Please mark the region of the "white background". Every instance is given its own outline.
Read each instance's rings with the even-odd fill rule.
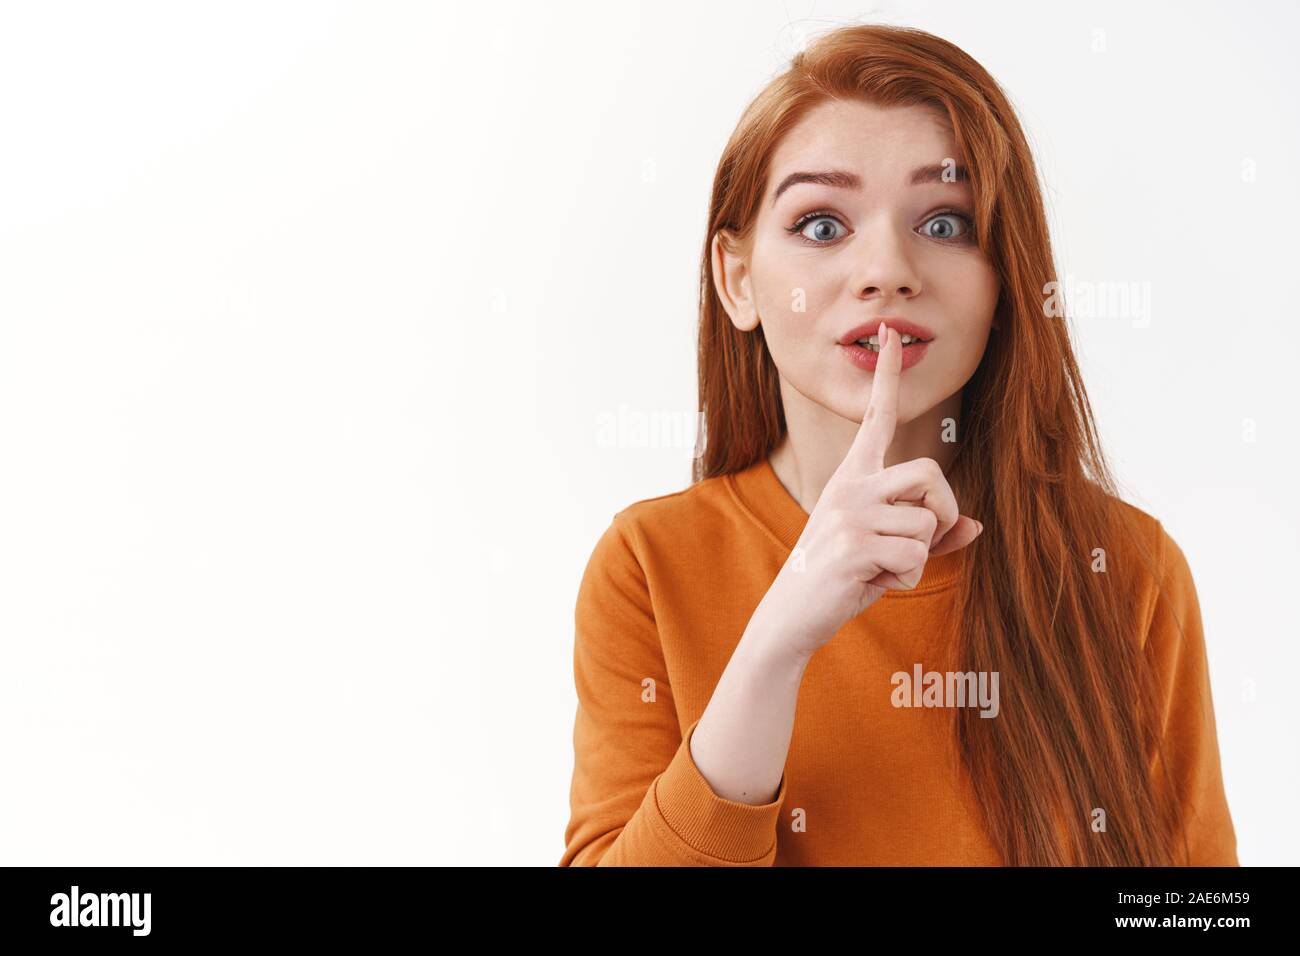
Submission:
[[[584,562],[617,509],[688,485],[690,449],[601,440],[601,416],[693,414],[698,260],[715,163],[743,108],[807,35],[856,20],[917,25],[954,41],[988,67],[1016,104],[1042,167],[1061,270],[1083,280],[1150,282],[1152,322],[1077,321],[1075,341],[1105,440],[1129,500],[1160,518],[1188,555],[1202,600],[1227,792],[1244,865],[1298,863],[1296,433],[1297,75],[1295,3],[1062,4],[687,2],[643,3],[5,3],[0,9],[0,861],[16,864],[556,864],[562,852],[572,760],[572,611]]]

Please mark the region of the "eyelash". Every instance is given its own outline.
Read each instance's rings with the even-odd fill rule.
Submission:
[[[837,240],[821,241],[811,239],[802,234],[802,229],[810,222],[820,218],[831,218],[843,225],[837,215],[825,210],[804,214],[790,227],[785,230],[807,245],[814,246],[830,246]],[[951,216],[961,219],[967,227],[966,231],[960,236],[948,239],[930,236],[925,237],[937,242],[952,244],[960,244],[972,241],[974,234],[975,224],[971,216],[954,209],[936,211],[926,219],[926,223],[941,216]]]

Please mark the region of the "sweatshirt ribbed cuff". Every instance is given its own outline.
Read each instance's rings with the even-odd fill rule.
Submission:
[[[690,751],[691,736],[698,723],[699,717],[686,730],[680,747],[663,773],[656,779],[654,799],[662,820],[671,831],[696,852],[728,863],[739,864],[758,864],[775,853],[777,824],[786,795],[786,775],[782,774],[778,794],[770,804],[752,805],[726,799],[716,794],[693,761]]]

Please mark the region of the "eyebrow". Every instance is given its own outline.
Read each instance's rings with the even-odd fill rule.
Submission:
[[[798,184],[807,183],[850,189],[859,189],[863,186],[861,177],[854,173],[842,170],[827,170],[814,172],[795,172],[785,177],[775,191],[772,200],[773,205],[786,189]],[[947,166],[941,163],[922,166],[913,170],[907,179],[908,185],[917,185],[929,183],[960,182],[970,182],[969,169],[963,165]],[[944,180],[944,173],[951,169],[952,180]]]

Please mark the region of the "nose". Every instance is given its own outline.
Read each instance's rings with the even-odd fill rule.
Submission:
[[[859,231],[864,246],[858,261],[855,283],[859,296],[866,300],[882,299],[887,302],[895,297],[910,299],[921,292],[921,281],[906,247],[908,236],[900,234],[896,228],[883,226],[871,232]]]

